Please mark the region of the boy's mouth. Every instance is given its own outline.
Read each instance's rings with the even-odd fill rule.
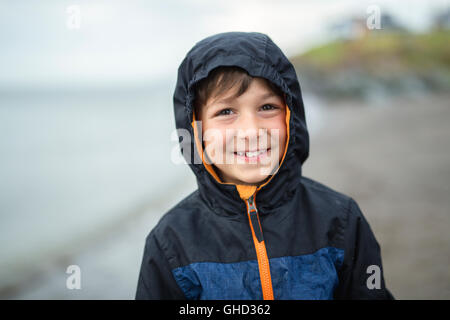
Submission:
[[[266,148],[268,149],[264,149],[252,151],[235,151],[234,154],[237,157],[246,161],[247,162],[251,162],[260,161],[262,158],[267,157],[269,152],[270,152],[271,148]]]

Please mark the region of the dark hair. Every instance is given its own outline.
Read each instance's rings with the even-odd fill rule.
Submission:
[[[235,66],[221,66],[212,70],[207,77],[199,81],[195,86],[195,93],[194,108],[197,119],[199,117],[201,108],[205,105],[210,98],[217,97],[229,90],[237,85],[238,89],[233,97],[236,98],[243,94],[247,90],[254,78],[255,77],[250,76],[246,70]],[[283,92],[274,84],[266,79],[264,79],[273,92],[281,97],[284,96]]]

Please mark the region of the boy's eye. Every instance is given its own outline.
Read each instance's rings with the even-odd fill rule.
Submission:
[[[232,114],[234,112],[229,108],[225,108],[227,109],[223,109],[216,113],[216,116],[227,116]],[[269,111],[278,109],[279,108],[275,106],[270,104],[266,104],[261,107],[261,109],[264,111]]]
[[[232,111],[230,110],[232,109],[226,108],[228,109],[224,109],[220,111],[215,115],[219,116],[223,116],[230,115]]]
[[[267,105],[263,105],[261,108],[265,111],[273,110],[277,109],[277,107],[270,104],[265,104]]]

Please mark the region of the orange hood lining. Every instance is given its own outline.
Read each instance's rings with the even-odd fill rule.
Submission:
[[[246,200],[257,191],[269,183],[274,176],[278,171],[282,164],[285,158],[287,151],[289,143],[290,133],[289,127],[290,115],[290,109],[286,103],[286,126],[287,136],[285,148],[283,156],[279,166],[276,171],[264,184],[260,185],[244,185],[233,183],[222,182],[211,164],[206,163],[202,145],[200,142],[198,132],[198,125],[195,117],[195,113],[193,110],[193,119],[191,125],[193,127],[195,140],[196,149],[199,155],[201,155],[202,162],[207,171],[211,174],[218,183],[228,185],[235,185],[241,199]]]

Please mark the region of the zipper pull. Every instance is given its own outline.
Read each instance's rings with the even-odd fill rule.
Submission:
[[[254,195],[253,195],[249,197],[247,201],[248,207],[251,213],[251,211],[256,211],[257,213],[257,209],[254,203]]]
[[[258,242],[262,242],[264,240],[262,230],[259,222],[259,218],[258,213],[255,202],[254,201],[254,195],[250,196],[247,201],[248,209],[248,214],[253,230],[258,241]]]

